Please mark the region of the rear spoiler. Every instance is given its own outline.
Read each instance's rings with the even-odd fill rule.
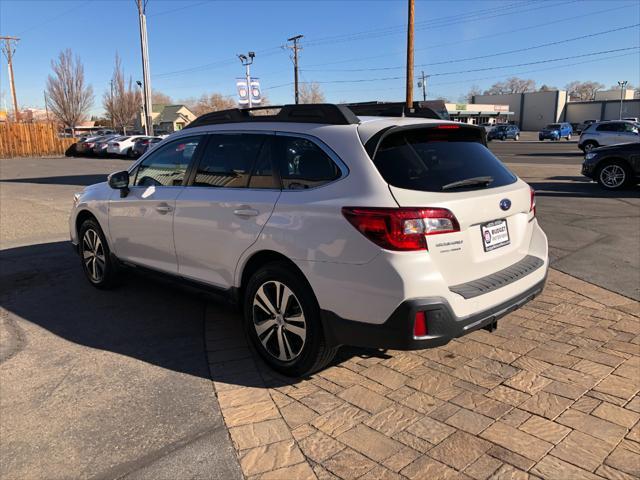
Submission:
[[[381,130],[374,135],[366,142],[364,146],[371,159],[374,159],[379,147],[386,138],[393,134],[408,131],[424,129],[461,130],[465,130],[470,133],[473,132],[477,133],[478,140],[485,146],[487,146],[485,128],[473,125],[461,123],[443,123],[441,124],[435,123],[433,124],[419,124],[395,126],[391,126]]]

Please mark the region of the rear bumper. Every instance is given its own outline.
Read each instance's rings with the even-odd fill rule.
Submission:
[[[461,318],[456,316],[446,299],[439,297],[429,297],[407,300],[400,304],[388,319],[381,324],[373,324],[343,319],[330,311],[322,310],[321,314],[325,335],[331,344],[400,350],[414,350],[441,346],[453,339],[494,324],[497,320],[527,303],[542,292],[546,279],[546,274],[542,280],[525,291],[498,305],[483,311]],[[418,311],[424,311],[427,319],[428,336],[417,338],[413,338],[413,324],[415,316]]]

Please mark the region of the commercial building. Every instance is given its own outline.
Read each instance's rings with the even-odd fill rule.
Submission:
[[[596,91],[595,96],[595,101],[621,100],[621,89],[611,89],[613,90],[600,91]],[[635,93],[633,89],[626,89],[622,91],[622,100],[630,100],[634,99],[634,93]]]
[[[568,100],[567,92],[562,90],[533,92],[498,95],[477,95],[472,98],[472,104],[494,104],[507,105],[509,111],[513,112],[512,120],[523,130],[537,131],[550,123],[566,121],[572,123],[581,123],[587,120],[614,120],[620,118],[620,89],[617,99],[610,99],[606,96],[600,100],[575,102]],[[629,93],[623,93],[622,110],[622,117],[640,117],[640,99],[633,99],[633,92],[630,98],[626,98]]]
[[[466,104],[459,104],[447,103],[445,105],[448,113],[451,120],[478,125],[485,123],[506,123],[512,121],[514,116],[514,112],[510,110],[509,105],[505,104],[482,104],[478,103]]]

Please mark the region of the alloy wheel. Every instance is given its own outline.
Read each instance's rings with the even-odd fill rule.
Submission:
[[[82,254],[87,273],[92,281],[98,283],[104,279],[106,261],[104,248],[100,237],[96,231],[92,229],[87,229],[84,234],[82,244]]]
[[[624,170],[621,166],[614,164],[605,166],[600,173],[600,179],[603,184],[607,187],[612,188],[617,188],[624,184],[626,178],[626,174]]]
[[[258,339],[266,351],[275,358],[284,362],[288,362],[298,357],[301,353],[305,344],[307,333],[305,317],[301,304],[295,294],[284,284],[278,281],[271,280],[262,284],[257,290],[254,296],[252,309],[253,313],[252,317],[254,326]]]

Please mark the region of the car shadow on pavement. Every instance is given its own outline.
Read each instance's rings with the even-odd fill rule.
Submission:
[[[84,278],[79,259],[67,241],[12,248],[0,251],[0,305],[9,312],[9,319],[20,331],[22,322],[15,322],[18,317],[74,344],[120,354],[167,369],[186,374],[245,386],[264,387],[263,379],[234,373],[224,366],[234,360],[234,346],[247,344],[239,324],[240,315],[228,305],[213,301],[213,297],[181,288],[177,284],[127,271],[120,286],[110,291],[94,289]],[[218,333],[205,323],[207,306],[214,309],[223,317],[224,323],[233,327]],[[376,356],[385,354],[374,350],[344,348],[335,361],[342,361],[354,356]],[[297,380],[272,374],[270,386],[294,384]],[[207,352],[207,342],[213,339],[220,347],[222,351]],[[209,361],[221,364],[223,369],[209,369]],[[20,341],[15,355],[27,344]]]
[[[59,185],[71,185],[86,186],[106,181],[107,180],[107,176],[103,174],[91,174],[87,175],[78,175],[58,176],[48,177],[26,178],[4,179],[1,182],[16,183],[48,184]]]
[[[591,181],[585,177],[577,176],[556,176],[545,179],[551,181],[528,181],[529,185],[536,191],[536,196],[541,197],[573,197],[604,198],[620,199],[631,198],[640,198],[640,188],[636,186],[629,187],[618,191],[608,191],[603,189],[595,182]]]

